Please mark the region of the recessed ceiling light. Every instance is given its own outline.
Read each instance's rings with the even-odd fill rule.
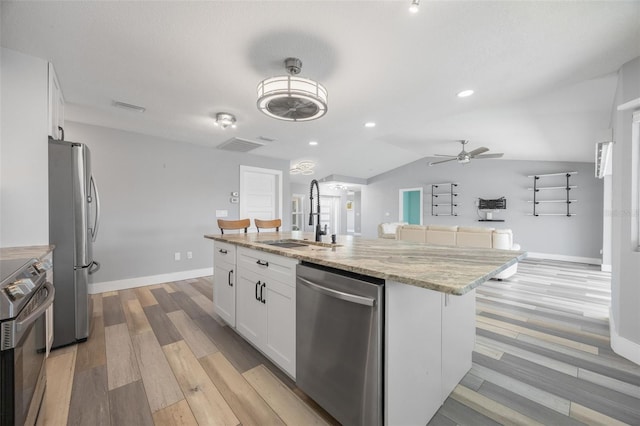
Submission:
[[[465,90],[458,93],[457,96],[461,98],[470,96],[475,93],[474,92],[473,90]]]
[[[374,122],[367,122],[363,125],[367,128],[372,128],[376,126],[376,123]]]
[[[313,146],[317,146],[318,144],[318,142],[316,141],[311,141],[310,140],[309,145]]]
[[[412,0],[411,4],[409,8],[409,12],[413,14],[417,13],[419,10],[419,8],[420,0]]]

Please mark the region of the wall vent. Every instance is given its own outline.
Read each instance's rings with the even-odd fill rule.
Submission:
[[[235,137],[228,140],[217,146],[217,149],[238,152],[247,152],[260,147],[264,146],[264,143],[249,140]]]
[[[141,106],[131,104],[119,101],[113,101],[113,106],[116,107],[128,110],[137,112],[142,113],[146,111],[146,108]]]

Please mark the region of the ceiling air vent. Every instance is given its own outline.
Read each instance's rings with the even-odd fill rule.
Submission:
[[[217,146],[218,149],[237,152],[247,152],[265,145],[262,143],[245,139],[235,137],[228,140]]]
[[[144,107],[131,104],[119,101],[113,101],[113,106],[116,107],[128,110],[137,112],[142,113],[146,111],[146,108]]]

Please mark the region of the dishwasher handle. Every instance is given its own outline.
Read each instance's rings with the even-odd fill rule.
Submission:
[[[309,287],[314,290],[331,297],[343,300],[349,302],[374,307],[376,303],[375,299],[370,298],[351,294],[327,288],[323,286],[314,283],[302,277],[298,276],[297,278],[299,282]]]

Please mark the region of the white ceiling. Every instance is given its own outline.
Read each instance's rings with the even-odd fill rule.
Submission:
[[[261,136],[276,140],[251,153],[290,160],[316,160],[316,178],[332,174],[367,178],[434,153],[457,154],[460,149],[457,139],[470,139],[469,149],[485,146],[509,159],[531,159],[561,161],[593,161],[594,143],[603,129],[608,129],[619,67],[640,54],[640,1],[605,1],[530,2],[526,1],[423,1],[418,15],[408,13],[409,0],[387,1],[245,1],[83,2],[33,1],[1,2],[1,46],[50,60],[56,68],[67,103],[66,116],[68,120],[128,130],[213,147],[234,136],[254,140]],[[285,73],[281,62],[291,55],[303,61],[302,76],[319,80],[329,91],[328,115],[313,122],[292,123],[270,119],[256,109],[256,85],[264,78]],[[237,115],[238,128],[224,130],[214,127],[212,117],[223,111]],[[148,108],[144,115],[112,107],[114,99]],[[455,93],[470,88],[477,92],[471,98],[459,99]],[[365,130],[363,123],[372,119],[378,126]],[[297,176],[293,181],[308,182],[309,176]],[[309,147],[309,140],[319,141],[319,146]]]

